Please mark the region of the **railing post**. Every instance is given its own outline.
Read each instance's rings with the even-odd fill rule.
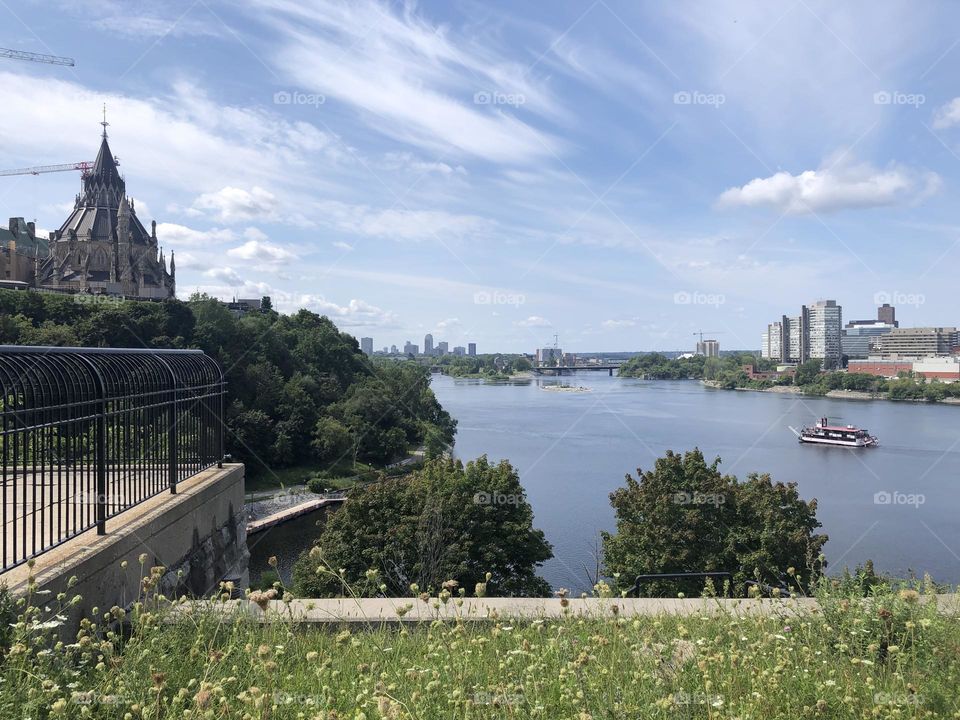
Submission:
[[[105,523],[107,515],[107,496],[106,463],[107,446],[106,431],[106,392],[102,381],[99,388],[100,394],[95,431],[96,461],[96,523],[98,535],[106,535]]]
[[[225,455],[224,438],[224,382],[222,378],[218,388],[218,397],[217,401],[218,411],[218,415],[216,419],[217,445],[218,458],[217,467],[222,469]]]
[[[172,382],[169,405],[168,428],[168,446],[169,450],[168,465],[168,477],[170,492],[172,494],[176,494],[178,460],[177,399],[176,382],[172,378]]]

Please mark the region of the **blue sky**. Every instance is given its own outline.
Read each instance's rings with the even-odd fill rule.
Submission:
[[[391,3],[372,0],[0,0],[0,46],[75,57],[76,68],[0,60],[0,163],[9,168],[93,159],[97,148],[102,103],[107,103],[110,139],[144,224],[156,218],[161,245],[176,252],[179,296],[202,290],[221,297],[271,295],[283,312],[303,306],[328,315],[349,333],[372,336],[377,347],[432,335],[453,345],[477,342],[480,351],[528,351],[554,341],[573,351],[687,348],[700,328],[729,348],[757,348],[765,323],[816,299],[836,298],[848,319],[873,316],[875,300],[893,299],[902,324],[958,325],[956,280],[960,257],[956,188],[960,175],[960,7],[953,3],[846,2],[455,2]],[[44,230],[61,225],[79,185],[77,174],[0,178],[0,215],[33,217]]]

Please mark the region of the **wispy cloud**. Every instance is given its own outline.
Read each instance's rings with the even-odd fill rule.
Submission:
[[[525,73],[525,66],[498,54],[490,45],[457,36],[447,27],[436,25],[410,5],[398,13],[390,4],[367,0],[303,3],[290,0],[254,0],[262,21],[274,27],[283,37],[270,57],[278,72],[297,84],[353,109],[361,121],[383,134],[437,152],[450,152],[505,164],[523,164],[542,161],[561,150],[560,140],[533,125],[523,116],[561,116],[564,110],[547,89],[532,83]]]

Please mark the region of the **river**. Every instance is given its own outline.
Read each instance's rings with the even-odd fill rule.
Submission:
[[[960,475],[960,407],[926,404],[833,399],[771,393],[717,390],[693,381],[651,381],[614,377],[598,372],[580,372],[573,376],[491,383],[435,375],[431,386],[442,404],[459,422],[454,455],[465,460],[486,453],[491,460],[506,458],[516,467],[535,514],[535,523],[553,544],[555,557],[544,565],[541,573],[553,586],[585,591],[595,571],[600,530],[614,530],[614,515],[607,496],[638,468],[649,469],[666,450],[684,451],[699,446],[708,461],[721,456],[721,471],[743,478],[751,472],[769,472],[774,481],[795,482],[803,499],[818,499],[818,517],[830,539],[824,549],[831,573],[872,559],[878,570],[901,576],[928,572],[939,582],[960,583],[960,525],[957,512]],[[801,445],[789,428],[811,423],[821,416],[867,428],[880,439],[880,447],[860,450]],[[546,392],[540,386],[559,383],[588,387],[590,392]]]
[[[957,511],[960,476],[960,406],[832,399],[771,393],[716,390],[692,381],[645,381],[583,371],[571,377],[493,382],[433,376],[432,387],[443,406],[459,421],[454,455],[465,460],[485,454],[492,460],[507,458],[517,469],[535,514],[535,523],[553,544],[555,557],[544,565],[540,573],[556,588],[565,587],[577,592],[589,589],[588,578],[596,575],[600,530],[614,530],[614,518],[608,495],[638,468],[648,469],[669,449],[681,451],[699,447],[708,461],[721,456],[721,471],[743,478],[751,472],[769,472],[775,481],[796,482],[802,498],[819,500],[817,515],[830,539],[824,548],[831,573],[872,559],[878,570],[901,576],[929,572],[938,582],[960,583],[960,524]],[[288,581],[294,558],[319,535],[322,511],[251,537],[251,578],[255,580],[267,566],[268,556],[277,555],[281,575]],[[860,450],[800,445],[789,428],[809,424],[822,416],[867,428],[880,439],[880,447]],[[560,383],[588,387],[589,392],[547,392],[540,387]],[[913,503],[875,502],[877,493]]]

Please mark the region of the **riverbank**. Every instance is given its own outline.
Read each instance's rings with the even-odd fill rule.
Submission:
[[[823,397],[834,399],[855,400],[859,401],[882,400],[893,402],[899,402],[954,405],[960,405],[960,398],[946,398],[936,401],[919,398],[894,399],[883,393],[873,393],[850,390],[831,390],[824,394],[806,394],[802,386],[774,386],[769,388],[736,387],[731,389],[739,391],[743,391],[800,395],[807,397]],[[699,382],[706,387],[723,390],[730,389],[724,387],[718,381],[703,380]]]

